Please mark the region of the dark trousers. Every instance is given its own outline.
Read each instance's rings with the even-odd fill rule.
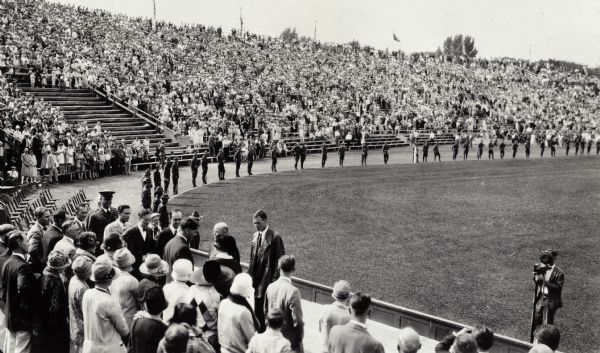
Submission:
[[[361,156],[361,165],[365,165],[366,167],[367,163],[367,155],[363,154]]]
[[[253,161],[248,161],[247,167],[248,175],[252,175],[252,171]]]
[[[385,153],[383,156],[384,164],[387,164],[389,159],[389,154]]]
[[[169,186],[170,184],[170,179],[166,179],[165,177],[164,182],[164,192],[167,193],[168,193]]]
[[[466,160],[468,159],[468,150],[465,150],[463,153],[463,159]]]
[[[265,299],[264,296],[262,297],[255,297],[255,308],[254,308],[256,316],[260,324],[260,326],[258,332],[261,333],[265,331],[266,327],[265,322],[264,303]]]
[[[428,154],[423,154],[422,162],[423,161],[425,164],[428,160]]]
[[[225,180],[225,169],[224,165],[219,164],[218,169],[218,174],[219,180]]]
[[[488,154],[488,159],[494,159],[494,153],[493,151],[489,151]]]
[[[551,149],[551,157],[555,157],[556,151],[556,150],[553,146]]]
[[[192,169],[192,179],[193,187],[194,187],[198,186],[196,185],[196,181],[198,174],[198,169]]]
[[[322,164],[322,168],[324,168],[326,163],[327,158],[325,157],[322,158],[321,166]]]
[[[297,156],[295,156],[295,161],[294,168],[297,169],[299,160],[299,157]]]
[[[236,163],[236,177],[240,177],[239,171],[241,166],[241,160],[237,160]]]
[[[541,148],[540,155],[540,157],[544,157],[543,156],[545,149],[543,148]]]
[[[502,150],[501,149],[500,154],[501,159],[503,159],[505,154],[505,152],[506,151]]]
[[[458,152],[459,151],[454,151],[453,154],[453,158],[452,156],[453,160],[457,160],[456,159]]]
[[[277,172],[277,168],[276,167],[277,163],[277,159],[272,159],[271,170],[273,172]]]
[[[539,326],[543,324],[548,324],[552,325],[554,323],[554,319],[557,308],[554,300],[550,300],[546,298],[542,298],[537,301],[535,306],[534,323],[534,328]]]
[[[173,178],[173,195],[177,195],[178,193],[178,178]]]
[[[202,178],[203,184],[207,184],[207,180],[206,178],[208,170],[208,168],[203,168],[202,171]]]
[[[434,156],[434,161],[435,163],[436,159],[441,162],[441,157],[440,153],[435,153]],[[387,162],[386,163],[387,165]]]
[[[340,156],[339,159],[339,163],[340,167],[343,167],[344,161],[344,156]]]
[[[301,156],[300,162],[301,164],[301,169],[303,169],[303,166],[306,159],[306,156]]]

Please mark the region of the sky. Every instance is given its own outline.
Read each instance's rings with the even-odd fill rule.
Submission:
[[[379,49],[402,50],[407,53],[422,51],[435,51],[449,35],[461,34],[473,36],[480,56],[489,58],[505,56],[533,60],[552,58],[571,61],[591,66],[600,66],[600,0],[355,0],[156,0],[157,19],[178,23],[199,23],[211,26],[220,26],[226,30],[240,27],[240,7],[243,16],[244,30],[252,33],[277,36],[286,27],[296,28],[299,35],[313,37],[315,26],[317,40],[336,43],[345,43],[355,40]],[[133,16],[151,17],[153,13],[153,0],[51,0],[50,1],[104,9]],[[392,41],[392,32],[400,39],[400,43]]]

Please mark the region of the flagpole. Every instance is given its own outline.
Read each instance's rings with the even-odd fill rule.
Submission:
[[[153,23],[155,29],[156,27],[156,0],[152,0],[153,2]]]
[[[316,37],[317,25],[317,21],[314,21],[314,41],[316,41]]]
[[[242,8],[240,5],[240,38],[244,39],[243,38],[243,25],[242,12]]]

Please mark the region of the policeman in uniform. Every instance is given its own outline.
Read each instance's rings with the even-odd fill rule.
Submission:
[[[481,159],[483,152],[484,145],[483,140],[484,139],[480,138],[480,141],[478,145],[477,160]]]
[[[463,160],[467,160],[468,158],[469,149],[470,141],[468,137],[465,139],[463,143]]]
[[[570,146],[571,142],[570,138],[566,137],[568,138],[565,138],[564,143],[565,141],[565,148],[566,156],[570,155],[569,154]]]
[[[153,206],[152,208],[153,212],[158,212],[158,209],[160,205],[162,196],[163,196],[163,190],[161,186],[159,185],[155,187],[154,194]]]
[[[144,185],[142,192],[142,197],[141,199],[142,207],[149,210],[152,205],[152,187],[149,177]]]
[[[172,163],[170,157],[167,157],[166,162],[164,165],[163,175],[164,183],[164,191],[168,193],[170,183],[171,175],[171,169]]]
[[[345,154],[346,149],[345,148],[344,144],[342,143],[339,148],[338,152],[339,158],[339,163],[340,167],[343,167],[343,165]]]
[[[236,167],[236,177],[240,177],[239,171],[241,166],[242,158],[241,149],[239,146],[235,151],[234,156],[234,160]]]
[[[546,143],[543,139],[540,144],[540,157],[544,157],[543,156],[545,149],[545,145]]]
[[[225,168],[224,164],[225,162],[225,158],[223,148],[220,148],[217,155],[218,169],[218,174],[219,180],[225,180]]]
[[[456,160],[459,148],[459,141],[457,140],[456,139],[453,145],[452,144],[453,160]]]
[[[382,148],[383,154],[384,165],[385,163],[386,165],[389,159],[389,146],[387,142],[385,142]]]
[[[157,187],[162,185],[162,181],[160,171],[160,163],[156,163],[156,164],[154,167],[153,177],[154,181],[154,187]]]
[[[202,178],[203,184],[207,184],[207,178],[206,178],[208,170],[208,152],[204,152],[204,153],[201,160],[202,174]]]
[[[161,229],[166,229],[169,225],[169,213],[167,208],[168,200],[169,202],[169,197],[168,193],[165,193],[161,198],[162,202],[159,208],[158,207],[159,218],[159,222]]]
[[[434,157],[434,161],[435,163],[436,159],[440,162],[441,162],[441,155],[439,151],[439,146],[437,142],[435,142],[433,147]]]
[[[104,228],[110,223],[114,222],[118,217],[118,210],[112,207],[111,208],[114,191],[100,191],[100,201],[98,209],[97,209],[89,214],[86,221],[86,229],[95,233],[98,241],[103,243]],[[97,255],[103,252],[98,246]]]
[[[578,155],[580,143],[580,137],[577,133],[574,140],[575,153],[576,157]]]
[[[531,145],[530,139],[528,138],[525,144],[525,152],[526,158],[528,158],[530,157]]]
[[[327,160],[327,155],[328,151],[327,148],[327,143],[324,142],[321,149],[322,157],[322,168],[324,168]]]
[[[426,141],[423,146],[423,155],[422,159],[423,163],[427,163],[428,159],[428,153],[429,145],[429,141]]]
[[[251,146],[249,149],[247,157],[247,167],[248,175],[253,175],[252,173],[252,169],[253,163],[255,156],[255,152],[254,147]]]
[[[488,145],[488,159],[494,159],[494,146],[492,142],[490,141]]]
[[[177,195],[178,193],[178,186],[179,172],[178,163],[179,161],[179,157],[175,157],[172,166],[171,171],[172,175],[173,187],[173,195]]]
[[[271,171],[273,172],[277,172],[276,165],[277,167],[277,155],[278,151],[277,146],[275,143],[273,143],[271,149],[271,160],[272,158]]]
[[[367,164],[368,151],[368,147],[366,143],[363,143],[362,145],[361,162],[361,167],[362,165],[366,166]]]
[[[302,144],[301,142],[300,147],[300,155],[301,169],[303,169],[303,166],[306,159],[307,153],[307,149],[303,142]]]
[[[513,142],[513,147],[512,145],[513,151],[512,159],[513,157],[513,159],[517,157],[516,156],[518,149],[518,141],[516,140],[514,141]]]
[[[505,143],[503,139],[499,146],[500,154],[500,158],[503,159],[505,154]]]
[[[198,173],[198,170],[200,165],[200,161],[198,157],[198,153],[199,152],[195,151],[191,162],[191,166],[192,178],[193,187],[196,187],[196,181]]]

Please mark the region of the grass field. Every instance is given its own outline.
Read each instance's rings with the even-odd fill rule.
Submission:
[[[558,311],[556,320],[563,337],[560,350],[571,352],[597,352],[600,345],[600,216],[600,159],[595,157],[537,160],[472,161],[457,163],[356,167],[278,173],[227,181],[192,190],[175,198],[171,205],[183,208],[186,214],[198,208],[206,215],[202,223],[209,225],[223,220],[229,224],[231,233],[236,236],[244,261],[248,258],[251,235],[254,231],[251,216],[259,207],[267,210],[270,225],[282,233],[287,252],[298,257],[297,276],[329,285],[339,279],[350,279],[354,289],[369,292],[376,298],[471,325],[487,324],[497,332],[526,340],[528,335],[533,285],[531,271],[540,250],[551,248],[559,251],[557,265],[565,271],[564,308]]]

